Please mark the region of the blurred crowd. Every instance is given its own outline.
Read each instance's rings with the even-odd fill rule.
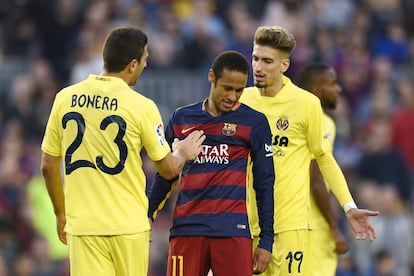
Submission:
[[[137,86],[140,93],[151,95],[156,103],[166,97],[163,115],[168,116],[178,105],[200,100],[208,94],[206,79],[208,66],[219,52],[230,49],[239,50],[250,60],[254,31],[258,25],[282,25],[296,36],[297,43],[287,75],[294,80],[298,71],[308,62],[324,62],[336,68],[343,93],[337,109],[331,113],[337,123],[337,137],[334,153],[348,180],[358,207],[381,211],[381,216],[371,219],[379,235],[374,242],[353,240],[339,204],[333,200],[338,219],[350,245],[350,252],[340,257],[337,276],[414,275],[414,220],[414,67],[414,1],[410,0],[18,0],[0,0],[0,276],[9,275],[63,276],[68,274],[67,248],[57,240],[54,214],[40,175],[40,143],[54,96],[63,87],[86,78],[91,73],[99,74],[102,70],[101,51],[103,41],[113,26],[134,25],[144,30],[149,36],[149,64]],[[167,206],[157,217],[152,234],[150,276],[165,275],[171,207]],[[149,183],[156,170],[144,154],[144,165]],[[169,78],[173,84],[164,89],[154,85]],[[155,80],[153,85],[139,86],[149,77]],[[170,94],[169,88],[180,90],[178,94]],[[184,85],[195,82],[201,85]]]

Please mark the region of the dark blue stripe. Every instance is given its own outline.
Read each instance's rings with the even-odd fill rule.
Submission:
[[[246,215],[230,213],[219,213],[221,214],[211,215],[206,214],[200,215],[196,215],[179,218],[174,218],[173,225],[170,232],[170,236],[199,236],[222,237],[251,237],[247,217]],[[245,227],[245,229],[241,229],[241,225]]]
[[[223,170],[223,169],[244,172],[246,172],[247,160],[248,159],[241,158],[237,158],[239,159],[229,160],[229,164],[224,164],[226,165],[214,163],[188,163],[183,170],[183,174],[187,174],[190,169],[192,174],[198,174],[212,172],[217,172]]]
[[[221,199],[242,200],[246,200],[246,188],[239,186],[227,186],[229,185],[223,186],[219,184],[202,189],[194,189],[182,191],[180,193],[176,204],[184,204],[189,201],[194,200],[208,200]]]

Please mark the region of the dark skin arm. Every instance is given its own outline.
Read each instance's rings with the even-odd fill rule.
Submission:
[[[41,168],[42,174],[53,206],[56,217],[58,237],[62,243],[67,244],[66,235],[64,228],[66,223],[65,208],[65,200],[63,188],[63,183],[60,163],[61,161],[61,157],[55,157],[44,152],[42,153]]]
[[[330,200],[330,194],[326,188],[324,180],[316,161],[312,160],[310,168],[311,180],[311,192],[315,199],[315,201],[323,216],[328,223],[330,227],[331,231],[331,235],[336,245],[335,251],[339,254],[345,254],[348,250],[348,246],[345,239],[342,234],[339,230],[335,220],[335,217],[332,210]]]
[[[264,272],[267,268],[270,262],[272,257],[272,253],[263,248],[257,247],[254,252],[253,257],[253,274],[260,274]]]

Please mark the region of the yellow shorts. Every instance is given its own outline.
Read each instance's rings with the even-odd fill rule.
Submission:
[[[69,252],[71,276],[97,275],[102,276],[109,276],[118,275],[129,276],[148,275],[149,251],[149,243],[150,233],[147,231],[141,233],[126,235],[102,236],[74,236],[67,233],[67,239]]]
[[[293,231],[288,231],[277,234],[275,236],[273,247],[272,259],[268,267],[264,273],[260,274],[262,276],[282,276],[286,275],[293,276],[306,276],[310,275],[311,257],[310,255],[309,230],[297,230]],[[256,248],[259,241],[259,237],[254,237],[253,244],[253,249]]]
[[[338,256],[335,252],[335,243],[331,236],[330,229],[329,228],[325,229],[315,229],[310,231],[310,235],[312,244],[311,248],[312,264],[312,275],[319,275],[334,276],[336,273],[337,264],[338,260]]]

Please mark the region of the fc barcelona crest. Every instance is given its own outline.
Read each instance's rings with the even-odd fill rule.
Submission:
[[[287,118],[279,118],[276,123],[276,126],[278,130],[283,130],[283,131],[287,130],[289,126],[289,122]]]
[[[224,125],[222,129],[222,134],[226,136],[232,136],[236,133],[237,125],[238,124],[224,123]]]

